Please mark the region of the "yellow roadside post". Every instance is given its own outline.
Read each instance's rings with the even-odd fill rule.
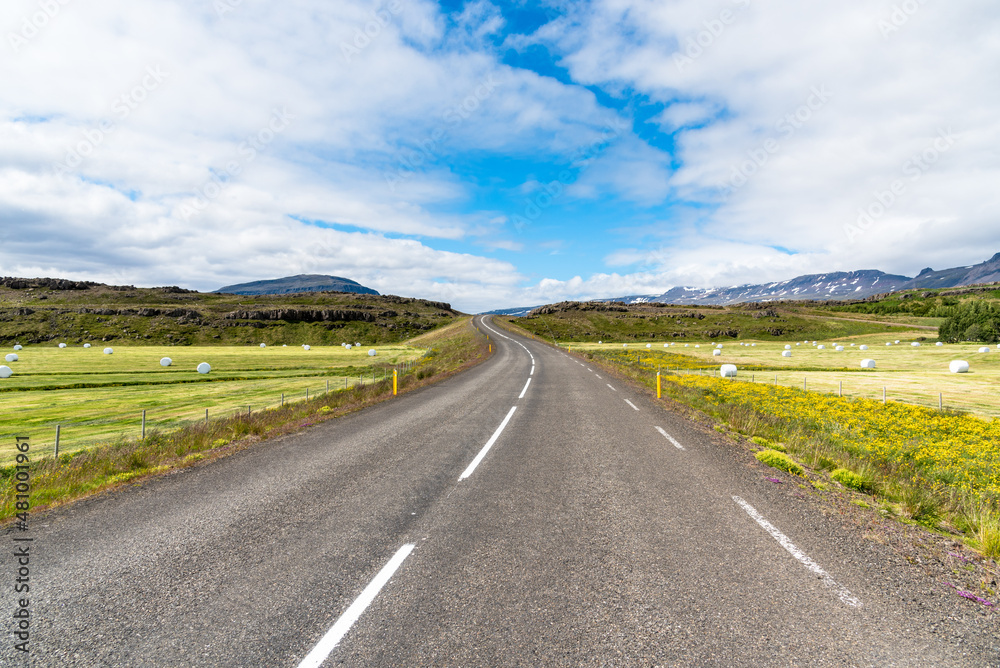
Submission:
[[[657,373],[657,396],[658,400],[662,396],[661,391],[661,376],[659,370]]]
[[[393,395],[396,396],[397,394],[397,371],[395,368],[393,371]]]

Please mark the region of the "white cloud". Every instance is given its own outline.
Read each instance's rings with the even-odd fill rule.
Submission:
[[[695,1],[599,0],[582,7],[572,18],[542,30],[535,38],[557,48],[575,80],[612,91],[634,89],[654,100],[674,101],[657,120],[666,126],[688,128],[712,113],[697,100],[717,101],[724,114],[716,121],[678,133],[678,157],[682,164],[669,183],[682,200],[709,207],[695,234],[688,237],[683,248],[637,252],[643,264],[659,263],[661,276],[680,282],[789,278],[788,272],[871,267],[910,274],[929,262],[941,268],[987,258],[1000,244],[1000,228],[995,224],[1000,198],[996,189],[1000,168],[987,156],[1000,141],[1000,89],[985,83],[1000,64],[1000,43],[994,39],[999,18],[987,1],[911,4],[920,8],[901,18],[892,2],[874,4],[857,0],[823,5],[777,0],[707,6]],[[906,189],[862,234],[849,238],[849,226],[898,179]],[[910,157],[930,150],[941,129],[952,128],[958,139],[915,177]],[[730,185],[741,168],[752,173],[720,203],[720,186]],[[773,254],[772,246],[792,249],[800,255]],[[965,239],[976,238],[980,251]]]

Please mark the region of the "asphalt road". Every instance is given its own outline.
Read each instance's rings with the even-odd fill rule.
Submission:
[[[31,654],[16,653],[9,633],[0,657],[5,666],[1000,666],[1000,641],[995,623],[912,571],[899,568],[888,548],[860,537],[796,493],[792,480],[779,486],[767,480],[773,473],[711,432],[663,409],[642,393],[561,351],[496,331],[494,358],[464,374],[357,413],[261,444],[209,465],[189,469],[31,518]],[[13,584],[12,532],[6,532],[4,576]],[[3,616],[11,630],[12,586],[3,582]]]

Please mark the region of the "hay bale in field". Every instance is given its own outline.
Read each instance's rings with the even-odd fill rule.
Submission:
[[[721,344],[717,344],[716,347],[718,349],[722,349],[723,347],[723,345]]]
[[[869,346],[865,345],[861,345],[860,347],[859,345],[859,350],[868,350],[869,348]]]
[[[307,351],[311,350],[311,346],[307,344],[305,344],[302,346],[305,351]]]
[[[722,352],[720,349],[714,349],[713,352],[713,356],[721,356]]]
[[[377,355],[377,351],[374,349],[370,349],[368,352],[368,356],[373,357]]]
[[[911,347],[919,347],[921,344],[918,342],[911,342]]]
[[[259,347],[261,348],[265,348],[267,347],[266,343],[261,343]]]
[[[626,342],[624,345],[623,343],[623,348],[627,348],[627,344],[628,345]]]
[[[345,347],[346,350],[350,350],[352,347],[352,345],[350,344],[346,344]]]
[[[82,346],[86,349],[92,348],[90,343],[86,343]]]
[[[991,349],[987,346],[983,346],[985,347],[980,347],[978,352],[981,353],[987,353],[991,352]]]
[[[23,347],[19,344],[17,344],[12,348],[16,351],[18,351],[22,349]]]
[[[5,379],[10,377],[14,374],[10,367],[4,365],[0,365],[0,378]]]
[[[837,345],[835,349],[836,351],[841,352],[845,350],[844,346]]]
[[[821,350],[825,349],[825,345],[821,344],[817,346],[817,349]]]
[[[66,348],[67,346],[67,344],[65,343],[59,343],[58,346],[60,348]]]
[[[884,345],[888,346],[892,346],[893,344],[890,342],[888,342]]]
[[[648,343],[646,345],[647,349],[651,349],[652,348],[652,344]]]
[[[784,350],[791,350],[791,345],[786,344],[784,347]]]
[[[876,364],[875,360],[871,359],[863,359],[860,364],[861,368],[872,369],[876,368]]]
[[[944,343],[939,341],[940,342],[936,342],[936,346],[940,347],[944,345]]]
[[[737,367],[732,364],[725,364],[720,367],[720,373],[721,377],[737,377]]]
[[[211,369],[210,364],[204,362],[197,365],[196,369],[199,374],[206,374],[210,373]]]
[[[949,369],[951,373],[967,373],[970,367],[968,362],[963,360],[955,360],[949,363]]]
[[[108,347],[103,350],[103,354],[107,355],[111,355],[114,351],[112,347]]]
[[[792,354],[791,350],[784,350],[786,351],[782,351],[782,356],[785,357],[790,357],[793,355]]]
[[[6,355],[5,360],[8,362],[14,362],[19,360],[19,359],[18,355],[14,353],[11,353]]]
[[[161,367],[168,367],[172,365],[172,359],[168,357],[161,358],[160,363]]]

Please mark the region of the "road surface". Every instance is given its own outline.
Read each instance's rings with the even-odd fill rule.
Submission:
[[[564,352],[502,331],[477,318],[494,343],[495,356],[468,372],[357,413],[255,446],[221,460],[32,517],[30,654],[4,646],[0,664],[18,666],[1000,666],[995,622],[897,564],[887,547],[865,540],[797,493],[790,477],[780,486],[766,479],[774,474],[712,432],[668,411],[645,394]],[[10,626],[15,594],[5,583],[2,608]],[[8,581],[14,580],[13,556],[5,549]]]

